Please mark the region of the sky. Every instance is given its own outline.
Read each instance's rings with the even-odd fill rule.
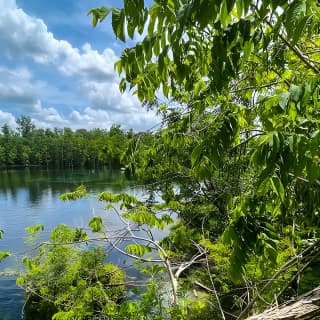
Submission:
[[[147,130],[159,122],[155,114],[143,108],[136,97],[129,92],[121,94],[118,88],[119,78],[114,69],[114,64],[126,46],[132,46],[135,42],[122,43],[113,36],[110,17],[93,30],[91,23],[91,18],[87,16],[87,12],[93,7],[106,6],[119,6],[120,1],[114,0],[0,0],[0,128],[5,122],[12,128],[16,128],[16,119],[23,115],[30,116],[34,124],[39,128],[69,127],[75,130],[79,128],[91,129],[95,128],[108,129],[113,124],[120,124],[123,129],[132,128],[137,131]],[[137,36],[136,41],[141,39]]]

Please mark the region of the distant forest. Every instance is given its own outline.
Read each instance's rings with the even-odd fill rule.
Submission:
[[[27,116],[23,116],[17,119],[17,127],[14,131],[9,125],[5,124],[1,127],[0,136],[0,168],[8,168],[18,166],[39,166],[51,168],[78,168],[82,167],[95,168],[106,166],[114,168],[121,166],[120,159],[128,141],[133,135],[133,130],[122,130],[119,125],[112,125],[109,130],[95,129],[89,131],[85,129],[79,129],[74,131],[69,128],[60,129],[60,128],[49,129],[37,128],[32,122],[31,118]]]

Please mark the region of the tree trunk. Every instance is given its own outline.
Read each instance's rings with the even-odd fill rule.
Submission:
[[[252,316],[245,320],[320,320],[320,286],[313,290],[301,296],[297,300],[289,301],[277,307],[271,308],[260,314]]]

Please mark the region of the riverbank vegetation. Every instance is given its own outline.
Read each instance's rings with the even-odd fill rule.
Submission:
[[[96,239],[107,250],[108,246],[144,264],[149,262],[149,266],[145,268],[150,280],[138,301],[128,301],[117,304],[111,313],[102,314],[100,318],[80,316],[76,319],[243,319],[247,316],[296,297],[319,286],[320,244],[319,232],[320,214],[320,63],[320,10],[318,1],[305,0],[285,1],[280,0],[266,1],[207,1],[155,1],[146,9],[143,1],[124,0],[124,8],[98,8],[91,10],[94,27],[111,14],[113,31],[118,39],[134,38],[135,33],[143,34],[144,39],[133,47],[125,49],[116,65],[116,69],[123,78],[120,83],[120,90],[130,87],[143,103],[163,116],[163,126],[151,136],[133,136],[126,148],[123,158],[131,174],[143,180],[150,193],[149,199],[137,199],[131,196],[102,193],[99,198],[117,211],[125,226],[122,233],[113,236],[107,233],[102,217],[94,217],[89,224],[91,231],[100,235]],[[161,241],[155,241],[153,231],[170,226],[172,231]],[[85,189],[79,189],[75,192],[64,196],[65,200],[85,196]],[[141,238],[134,232],[145,232]]]
[[[50,239],[55,244],[46,249],[41,249],[38,256],[34,258],[25,258],[23,262],[28,270],[23,277],[17,278],[17,284],[28,289],[28,298],[24,312],[27,319],[42,320],[59,319],[85,319],[89,317],[97,318],[101,314],[107,313],[109,309],[114,308],[113,304],[116,304],[122,300],[124,295],[124,272],[113,265],[104,263],[105,254],[100,247],[90,250],[83,248],[77,248],[66,244],[66,240],[81,240],[86,238],[85,234],[79,229],[73,230],[64,225],[60,225],[52,231]]]
[[[0,167],[6,168],[15,167],[40,166],[46,168],[66,169],[79,168],[97,168],[107,166],[117,168],[121,166],[121,156],[125,149],[126,143],[134,134],[132,130],[122,130],[119,125],[113,125],[109,130],[97,129],[90,130],[80,129],[74,131],[69,128],[60,129],[56,128],[52,130],[48,129],[36,128],[32,122],[30,117],[22,116],[17,121],[17,129],[13,130],[6,124],[2,125],[0,136]]]

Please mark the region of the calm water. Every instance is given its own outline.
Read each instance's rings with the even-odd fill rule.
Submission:
[[[140,196],[144,195],[142,189],[133,188],[133,182],[129,182],[121,172],[84,170],[74,171],[52,171],[36,169],[0,171],[0,228],[5,231],[4,237],[0,242],[0,251],[10,251],[12,256],[0,262],[0,302],[0,320],[13,320],[22,319],[21,312],[24,301],[24,294],[15,284],[15,277],[11,272],[17,272],[22,269],[21,260],[23,256],[31,254],[34,244],[27,244],[24,240],[27,235],[24,229],[28,226],[40,223],[46,227],[39,240],[47,239],[52,229],[60,223],[75,227],[85,227],[93,215],[100,215],[105,217],[106,223],[110,229],[117,226],[119,222],[113,214],[104,211],[105,204],[98,201],[94,196],[76,201],[64,202],[58,199],[60,194],[71,191],[81,183],[86,185],[88,191],[93,195],[102,191],[117,192],[126,192]],[[121,256],[114,253],[108,256],[113,262],[121,266],[125,262]]]

